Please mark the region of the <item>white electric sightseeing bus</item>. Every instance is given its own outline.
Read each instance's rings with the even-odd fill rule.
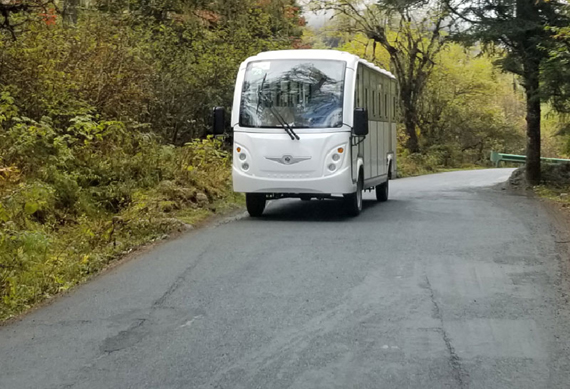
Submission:
[[[233,154],[233,191],[245,193],[247,209],[251,216],[261,216],[268,199],[295,197],[305,200],[327,198],[336,195],[344,196],[348,213],[355,216],[362,211],[362,191],[375,188],[378,201],[388,200],[389,179],[397,175],[396,151],[396,105],[397,81],[392,74],[352,54],[329,50],[292,50],[286,51],[265,52],[248,59],[241,65],[237,78],[231,121],[234,135]],[[223,132],[223,108],[215,108],[214,113],[214,133]]]

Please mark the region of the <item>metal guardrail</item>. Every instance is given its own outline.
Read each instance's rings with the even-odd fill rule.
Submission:
[[[499,167],[501,161],[502,162],[520,163],[522,164],[526,163],[526,156],[521,155],[505,154],[492,151],[491,153],[490,160],[494,163],[496,167]],[[548,163],[552,163],[556,164],[561,163],[570,163],[570,159],[545,158],[541,158],[541,160]]]

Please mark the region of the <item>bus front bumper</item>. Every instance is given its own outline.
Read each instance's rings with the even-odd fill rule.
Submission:
[[[232,175],[234,191],[240,193],[264,193],[287,194],[347,194],[356,191],[356,185],[352,180],[350,168],[348,167],[332,175],[324,177],[301,179],[275,178],[265,178],[248,175],[238,170],[234,166]]]

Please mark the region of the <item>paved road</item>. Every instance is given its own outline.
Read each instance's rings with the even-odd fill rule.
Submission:
[[[309,388],[423,388],[570,388],[570,324],[563,273],[565,258],[557,252],[556,233],[545,210],[534,201],[491,187],[509,177],[510,169],[451,173],[392,181],[392,201],[381,205],[368,200],[364,213],[356,220],[338,217],[340,206],[334,201],[316,202],[284,201],[271,204],[264,220],[244,219],[189,234],[120,267],[19,322],[0,329],[0,389],[51,388],[237,388],[248,389]]]

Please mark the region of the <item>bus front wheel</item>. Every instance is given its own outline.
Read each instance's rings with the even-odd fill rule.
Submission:
[[[347,210],[348,215],[352,217],[356,217],[361,213],[363,206],[363,178],[361,173],[358,180],[356,192],[349,194],[345,195],[345,202]]]
[[[251,217],[259,217],[263,214],[266,204],[266,195],[257,193],[246,193],[246,207],[248,212]]]

